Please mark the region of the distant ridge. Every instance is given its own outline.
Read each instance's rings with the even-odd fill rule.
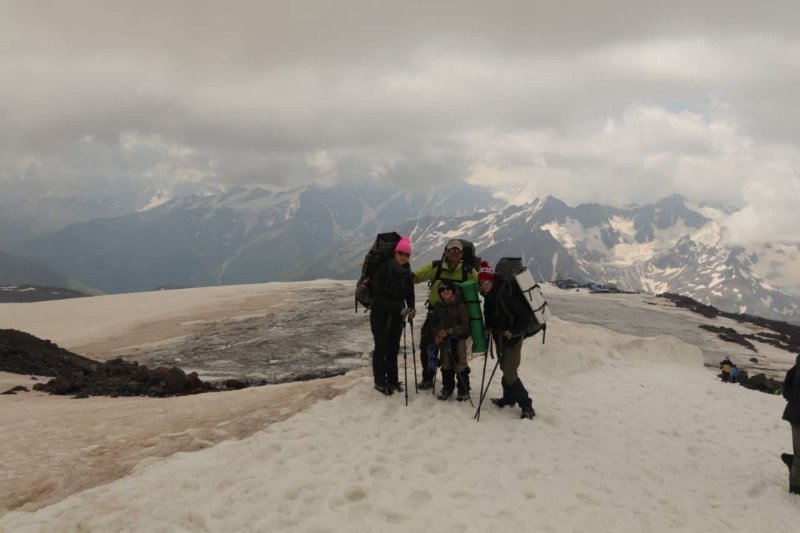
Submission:
[[[84,297],[90,296],[80,291],[58,287],[26,285],[0,285],[0,303],[25,303]]]
[[[0,251],[0,285],[28,284],[35,285],[61,287],[65,287],[69,285],[68,278],[64,275],[44,266],[41,264],[25,258]]]

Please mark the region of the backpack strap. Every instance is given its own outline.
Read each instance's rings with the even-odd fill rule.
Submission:
[[[435,281],[439,279],[442,269],[442,265],[444,261],[444,254],[441,260],[436,260],[432,262],[432,266],[436,267],[436,271],[433,277],[428,283],[428,297],[425,303],[425,308],[431,312],[432,308],[430,300],[430,291]]]
[[[516,321],[504,302],[504,294],[510,297],[513,297],[513,290],[510,285],[508,281],[504,279],[504,285],[501,291],[498,295],[497,301],[500,308],[505,313],[513,327]]]
[[[440,278],[443,262],[444,264],[444,254],[441,260],[436,260],[432,262],[432,266],[436,267],[436,271],[433,277],[428,283],[429,290],[435,282]]]

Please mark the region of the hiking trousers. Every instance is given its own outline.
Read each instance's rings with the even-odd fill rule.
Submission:
[[[434,343],[434,335],[433,328],[434,318],[432,313],[428,312],[421,328],[420,336],[419,353],[420,360],[422,371],[422,377],[423,381],[429,381],[433,379],[433,373],[429,367],[429,363],[428,346]]]
[[[400,339],[402,335],[403,319],[398,312],[377,311],[373,309],[370,315],[370,323],[374,341],[374,350],[372,356],[374,383],[379,384],[386,382],[393,384],[398,383],[398,357],[400,346]]]
[[[466,339],[453,339],[446,337],[442,342],[440,346],[440,351],[441,369],[446,370],[453,369],[453,363],[455,363],[455,370],[459,373],[465,371],[468,366],[466,346]]]
[[[516,403],[524,410],[532,408],[532,400],[527,390],[524,386],[518,375],[518,371],[521,361],[521,348],[524,341],[520,340],[511,346],[503,346],[502,340],[500,344],[503,348],[498,347],[498,353],[500,358],[499,362],[503,375],[501,381],[503,388],[505,400],[511,400],[511,404]]]
[[[497,353],[502,355],[499,362],[501,370],[503,375],[502,380],[505,384],[509,386],[515,383],[519,379],[518,370],[521,360],[521,350],[523,341],[521,340],[510,346],[503,346],[502,342],[498,345],[496,342]]]

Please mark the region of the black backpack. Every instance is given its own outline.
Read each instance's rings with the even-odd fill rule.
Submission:
[[[363,262],[361,274],[357,282],[355,293],[355,309],[357,313],[359,303],[368,310],[372,302],[372,294],[370,285],[370,281],[380,264],[393,257],[395,248],[401,237],[398,233],[394,232],[378,234],[372,246],[366,255]]]
[[[526,311],[526,327],[523,333],[523,338],[532,337],[540,331],[543,333],[542,342],[545,343],[546,327],[546,318],[549,311],[547,303],[544,299],[540,286],[534,282],[520,258],[506,258],[500,259],[496,265],[494,275],[504,280],[506,286],[512,297],[524,301],[523,307]],[[525,287],[520,287],[520,277],[528,280]],[[506,313],[511,314],[502,304],[502,297],[500,302]]]

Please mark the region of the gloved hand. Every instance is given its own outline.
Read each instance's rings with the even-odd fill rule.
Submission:
[[[415,315],[415,309],[406,307],[401,310],[401,316],[402,316],[404,320],[408,321],[413,320],[413,319]]]
[[[436,344],[439,345],[447,335],[446,330],[442,329],[440,329],[435,333],[435,337],[434,339]]]

